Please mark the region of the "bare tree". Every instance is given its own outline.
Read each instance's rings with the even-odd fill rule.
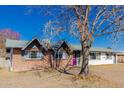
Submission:
[[[93,6],[83,5],[85,6],[79,5],[75,5],[73,6],[45,6],[47,7],[45,12],[48,11],[48,13],[50,16],[54,16],[53,20],[57,22],[55,23],[57,24],[53,23],[58,26],[54,26],[54,30],[58,33],[64,31],[66,31],[70,33],[70,35],[72,35],[76,37],[80,42],[81,48],[82,49],[81,51],[82,57],[81,55],[82,60],[82,64],[81,69],[79,73],[79,75],[85,76],[88,75],[89,69],[88,64],[89,58],[89,50],[91,47],[96,37],[105,36],[111,36],[114,38],[116,38],[119,33],[124,31],[124,6],[115,6],[117,5],[111,6],[101,6],[95,5],[97,6]],[[42,10],[42,6],[38,6],[40,10]]]
[[[56,30],[55,24],[54,26],[55,21],[48,20],[44,25],[43,28],[42,33],[43,31],[43,35],[42,39],[43,37],[45,41],[50,43],[54,43],[55,37],[59,38],[58,35],[59,37],[58,33],[59,34]]]
[[[6,29],[8,28],[4,29],[1,29],[0,32],[0,57],[5,57],[6,53],[6,50],[5,45],[6,39],[10,39],[19,40],[20,38],[20,34],[19,33],[14,31],[10,29]]]
[[[42,37],[40,34],[39,38],[46,44],[46,46],[50,48],[53,44],[54,42],[55,44],[54,40],[56,36],[57,38],[59,36],[56,30],[54,29],[56,28],[55,25],[53,25],[55,21],[52,21],[50,20],[46,22],[43,26],[42,34],[43,32]],[[49,55],[50,59],[50,67],[52,68],[56,68],[54,66],[56,63],[52,61],[52,59],[51,54]],[[52,52],[52,51],[51,50],[51,52]]]
[[[79,28],[80,37],[80,41],[82,48],[82,66],[81,70],[79,74],[83,75],[87,75],[89,70],[88,65],[89,50],[91,47],[95,37],[98,36],[113,34],[115,34],[115,38],[118,32],[120,32],[124,31],[124,24],[122,24],[124,20],[124,7],[122,6],[73,6],[73,9],[77,19],[76,21],[77,25],[78,30]],[[95,15],[94,16],[94,17],[91,16]]]

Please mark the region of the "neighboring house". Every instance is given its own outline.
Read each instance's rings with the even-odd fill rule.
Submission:
[[[117,54],[116,52],[117,58],[117,62],[120,63],[124,63],[124,52],[118,52]]]
[[[6,51],[5,44],[5,40],[4,35],[3,37],[0,33],[0,58],[5,57],[5,52],[6,54],[5,49]]]
[[[5,59],[6,51],[5,44],[5,40],[1,34],[0,35],[0,68],[3,67],[7,67],[5,66],[6,60]]]
[[[49,47],[45,46],[47,45],[45,44],[37,39],[38,38],[34,38],[30,41],[12,40],[8,39],[6,40],[6,44],[7,60],[10,65],[11,70],[14,71],[23,71],[36,69],[40,69],[43,67],[50,67],[50,63],[57,63],[56,66],[63,66],[67,65],[74,66],[81,66],[81,48],[80,46],[72,45],[69,44],[65,41],[61,41],[56,44],[52,45]],[[112,49],[93,48],[92,48],[90,49],[89,64],[93,65],[104,64],[115,64],[116,62],[116,55],[112,50]]]

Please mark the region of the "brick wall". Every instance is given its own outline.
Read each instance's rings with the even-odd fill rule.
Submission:
[[[24,71],[37,69],[41,69],[45,67],[49,67],[49,59],[50,61],[49,53],[46,53],[45,57],[44,55],[44,59],[38,60],[34,59],[36,60],[25,60],[21,55],[21,49],[17,48],[13,49],[12,64],[12,71],[16,71],[16,72],[20,71]]]

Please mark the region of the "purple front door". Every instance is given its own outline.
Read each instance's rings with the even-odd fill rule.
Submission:
[[[73,59],[73,65],[76,65],[77,63],[77,61],[75,57]]]

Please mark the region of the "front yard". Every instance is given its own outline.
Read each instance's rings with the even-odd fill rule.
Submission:
[[[28,87],[32,88],[35,87],[41,88],[39,87],[63,87],[67,88],[72,87],[82,87],[80,88],[89,87],[124,87],[124,64],[118,64],[116,65],[108,65],[94,66],[90,66],[90,76],[88,78],[82,79],[76,76],[72,75],[67,75],[51,70],[53,71],[48,70],[40,71],[33,71],[17,73],[12,72],[8,72],[8,71],[4,69],[0,69],[0,87],[19,87],[23,88]],[[78,72],[79,68],[74,68],[70,70],[71,72],[76,73]]]

